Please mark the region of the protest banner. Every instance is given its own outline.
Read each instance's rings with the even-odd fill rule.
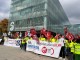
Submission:
[[[20,47],[21,39],[7,39],[6,41],[5,39],[4,45],[7,46],[16,47]]]
[[[61,49],[62,43],[53,43],[42,41],[41,40],[39,44],[34,40],[28,40],[27,45],[27,49],[25,50],[29,51],[34,52],[34,53],[43,55],[57,58],[59,57],[59,54]]]

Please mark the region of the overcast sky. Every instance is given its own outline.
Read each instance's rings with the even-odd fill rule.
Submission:
[[[65,12],[69,19],[72,24],[80,24],[80,0],[59,0]],[[7,18],[9,17],[10,8],[11,0],[0,0],[0,19]]]
[[[0,0],[0,20],[4,18],[8,18],[9,17],[10,7],[11,0]]]

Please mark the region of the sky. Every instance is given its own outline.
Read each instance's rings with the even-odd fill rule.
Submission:
[[[0,20],[6,18],[10,17],[9,16],[10,8],[11,0],[0,0]]]
[[[80,24],[80,0],[59,0],[68,18],[72,25],[73,24]],[[8,18],[10,13],[10,8],[11,0],[0,0],[0,20],[6,18]]]

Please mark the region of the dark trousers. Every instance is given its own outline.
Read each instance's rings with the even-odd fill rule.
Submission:
[[[65,47],[63,45],[61,48],[60,55],[59,56],[63,58],[65,58]]]
[[[68,60],[74,60],[74,54],[70,52],[68,56]]]
[[[26,44],[21,44],[20,47],[22,49],[25,51],[26,51],[26,45],[28,44],[24,43]]]
[[[68,47],[67,53],[68,51],[68,57],[67,55],[68,60],[74,60],[74,54],[72,53],[70,48]]]

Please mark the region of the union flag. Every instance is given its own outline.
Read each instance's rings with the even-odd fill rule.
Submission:
[[[67,39],[72,40],[74,39],[74,35],[72,33],[68,32],[67,31],[66,37]]]

